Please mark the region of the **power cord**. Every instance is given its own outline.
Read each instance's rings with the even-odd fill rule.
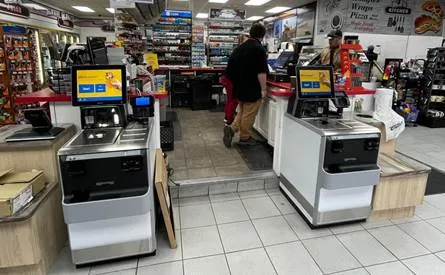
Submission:
[[[172,183],[175,186],[179,186],[182,185],[173,180],[174,173],[174,169],[170,167],[170,166],[169,162],[167,166],[167,171],[168,181]],[[167,155],[166,153],[163,153],[164,160],[166,161],[168,156]]]

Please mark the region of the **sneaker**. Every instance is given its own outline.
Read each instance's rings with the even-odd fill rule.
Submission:
[[[241,146],[253,146],[258,144],[258,142],[254,139],[251,137],[250,138],[243,140],[241,138],[238,144]]]
[[[232,144],[232,140],[233,140],[234,133],[233,129],[229,126],[225,126],[224,129],[224,135],[223,140],[224,144],[227,148],[231,148]]]

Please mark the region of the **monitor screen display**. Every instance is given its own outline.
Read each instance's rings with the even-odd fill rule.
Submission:
[[[298,88],[299,96],[305,98],[330,98],[334,96],[334,89],[333,72],[331,67],[321,66],[314,67],[297,67],[297,74]]]
[[[151,100],[152,102],[151,97],[137,97],[135,100],[135,106],[138,107],[148,107],[152,105]]]
[[[275,63],[275,67],[278,68],[284,68],[289,60],[293,58],[294,54],[294,52],[292,51],[283,51],[279,56]]]
[[[73,106],[109,104],[122,104],[126,102],[126,80],[125,67],[117,65],[104,65],[100,66],[73,66],[72,72],[73,82]]]

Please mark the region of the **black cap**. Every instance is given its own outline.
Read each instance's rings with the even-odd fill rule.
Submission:
[[[328,35],[327,36],[327,37],[332,38],[340,37],[340,39],[343,35],[342,31],[340,30],[333,30],[331,31],[330,31]]]

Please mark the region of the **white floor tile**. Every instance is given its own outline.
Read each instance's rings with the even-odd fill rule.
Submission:
[[[416,216],[418,216],[422,219],[431,219],[435,218],[444,217],[445,216],[445,212],[443,212],[430,204],[426,202],[425,201],[422,205],[418,205],[415,212]]]
[[[292,275],[296,274],[313,275],[323,274],[322,273],[315,262],[307,251],[301,243],[302,242],[294,242],[266,247],[266,250],[276,270],[279,275]]]
[[[420,257],[403,260],[403,263],[412,271],[416,274],[440,275],[445,275],[445,263],[438,258],[434,255],[425,255],[427,256],[422,256]]]
[[[337,237],[355,257],[362,265],[367,266],[398,260],[386,249],[371,235],[366,231],[359,231],[338,235]]]
[[[365,229],[358,223],[353,223],[355,224],[338,225],[330,227],[328,228],[335,234],[341,234],[353,232],[358,231],[362,231]]]
[[[392,219],[391,220],[392,223],[397,224],[401,224],[413,222],[419,221],[422,219],[416,215],[414,215],[414,216],[406,218]]]
[[[441,252],[434,254],[445,262],[445,251],[443,251]]]
[[[215,215],[216,221],[218,224],[236,222],[249,220],[249,216],[247,214],[241,201],[239,200],[232,201],[228,201],[224,202],[212,203],[213,210]]]
[[[228,224],[218,225],[219,231],[224,248],[226,253],[231,252],[261,247],[262,244],[251,222],[249,220],[244,222],[232,223]]]
[[[361,267],[360,263],[352,256],[334,236],[327,236],[308,240],[304,240],[303,243],[324,273],[329,273],[338,272]]]
[[[208,274],[217,275],[230,275],[225,255],[218,255],[214,256],[193,259],[184,260],[184,275],[210,275]]]
[[[76,269],[75,265],[72,262],[70,252],[68,247],[65,247],[59,254],[56,260],[53,264],[49,270],[49,274],[52,275],[88,275],[90,271],[90,267],[84,267]]]
[[[210,226],[208,227],[204,227],[189,229],[185,229],[181,231],[182,235],[182,239],[183,257],[184,259],[222,254],[223,250],[219,235],[216,226]]]
[[[215,221],[212,209],[210,204],[201,204],[197,205],[192,205],[180,207],[180,220],[182,229],[205,226],[214,225]]]
[[[173,214],[173,218],[174,228],[175,230],[179,230],[181,226],[180,224],[180,220],[179,207],[172,207]]]
[[[445,250],[445,234],[440,231],[433,226],[424,221],[419,221],[421,222],[417,222],[399,225],[400,228],[423,245],[425,247],[432,252],[437,252]]]
[[[263,247],[258,249],[250,250],[231,253],[227,254],[227,258],[230,270],[232,275],[246,275],[250,274],[259,275],[272,275],[276,274],[276,273]]]
[[[269,197],[254,197],[256,198],[252,198],[242,199],[242,200],[249,215],[251,219],[265,218],[266,217],[277,216],[281,214],[272,201]]]
[[[239,197],[242,199],[252,198],[259,197],[263,197],[267,196],[267,194],[265,190],[263,189],[259,190],[255,190],[249,191],[239,192]]]
[[[265,246],[294,241],[298,240],[296,235],[286,221],[282,216],[278,216],[274,217],[267,218],[254,220],[252,222],[260,238]]]
[[[137,275],[155,275],[153,274],[160,275],[183,275],[183,268],[182,261],[178,261],[176,262],[166,263],[157,265],[147,266],[139,268],[138,267]]]
[[[240,200],[238,193],[228,193],[224,194],[218,194],[212,195],[212,193],[209,197],[211,202],[220,202],[236,200]]]
[[[295,208],[287,199],[284,195],[280,194],[276,194],[274,195],[270,195],[270,197],[273,201],[279,210],[283,215],[288,214],[296,213],[296,209]]]
[[[404,265],[401,262],[397,261],[398,262],[386,263],[384,264],[367,267],[366,268],[368,272],[372,275],[413,275],[413,273]]]
[[[443,212],[445,212],[445,195],[443,194],[439,194],[435,195],[430,195],[425,197],[425,201],[430,204],[437,208]]]
[[[92,267],[90,273],[90,275],[102,274],[107,273],[137,268],[138,259],[130,259],[128,260],[127,260],[112,262],[104,264],[97,265]]]
[[[332,234],[330,230],[326,228],[318,229],[311,229],[303,219],[298,213],[293,214],[285,215],[284,217],[288,222],[295,233],[297,234],[298,238],[302,240],[311,238],[327,236]]]
[[[196,205],[205,204],[209,204],[210,202],[209,196],[199,196],[195,197],[189,197],[181,198],[179,199],[179,203],[181,207],[184,206]]]
[[[429,253],[427,249],[422,246],[414,239],[404,232],[399,228],[395,226],[391,226],[387,227],[383,227],[369,230],[370,233],[375,237],[389,250],[397,257],[400,259],[424,255]]]
[[[441,218],[433,219],[426,221],[431,224],[442,232],[445,233],[445,217],[443,217]]]
[[[360,269],[356,269],[340,272],[331,274],[334,275],[369,275],[369,273],[363,268],[358,268]]]
[[[139,258],[138,267],[150,265],[176,261],[182,260],[182,249],[181,234],[179,230],[174,233],[176,233],[177,249],[171,249],[169,244],[168,237],[166,232],[157,232],[157,246],[156,255],[147,257],[143,257]]]
[[[387,220],[373,221],[367,221],[360,224],[366,229],[378,228],[381,227],[393,225],[393,224],[388,218]]]
[[[137,271],[137,269],[126,269],[128,270],[117,271],[104,274],[105,275],[136,275]]]

